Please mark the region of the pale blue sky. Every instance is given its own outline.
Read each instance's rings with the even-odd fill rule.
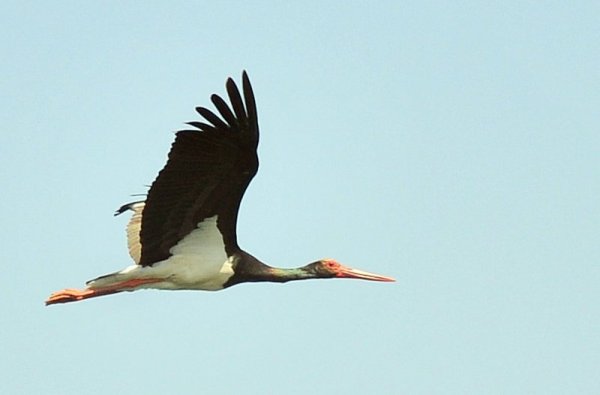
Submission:
[[[599,207],[600,9],[599,2],[453,2],[251,2],[39,2],[5,1],[0,5],[0,105],[2,142],[0,146],[2,298],[0,316],[0,393],[47,394],[165,393],[258,394],[482,394],[594,394],[600,392],[600,291]],[[398,278],[394,284],[339,280],[240,285],[222,292],[137,292],[47,308],[42,304],[48,293],[130,265],[123,232],[127,217],[112,217],[113,210],[145,189],[163,165],[175,130],[196,117],[194,106],[209,105],[210,93],[223,94],[226,77],[240,78],[242,68],[248,70],[258,99],[261,167],[243,202],[238,231],[241,246],[271,265],[295,267],[322,257],[333,257],[348,265]]]

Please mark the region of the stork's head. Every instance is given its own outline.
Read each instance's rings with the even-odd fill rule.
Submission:
[[[349,278],[367,280],[373,281],[394,282],[394,278],[379,275],[348,267],[341,264],[333,259],[326,258],[309,264],[308,267],[316,273],[319,278]]]

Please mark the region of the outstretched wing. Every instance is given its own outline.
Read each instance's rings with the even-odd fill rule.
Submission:
[[[151,186],[143,209],[139,239],[141,244],[140,265],[148,266],[168,258],[171,254],[171,250],[176,244],[200,225],[205,219],[217,216],[217,228],[222,235],[226,251],[228,255],[238,250],[236,231],[237,213],[245,190],[258,169],[257,149],[259,134],[256,105],[252,89],[246,71],[243,75],[243,99],[234,81],[230,77],[226,84],[231,107],[219,96],[212,94],[211,99],[221,117],[203,107],[197,107],[196,111],[209,122],[188,122],[196,129],[178,131],[166,163]],[[134,225],[130,225],[131,231],[134,232]]]

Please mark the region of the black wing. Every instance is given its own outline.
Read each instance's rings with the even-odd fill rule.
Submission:
[[[212,95],[211,100],[222,117],[203,107],[197,107],[196,111],[210,123],[190,122],[197,130],[182,130],[177,133],[165,166],[159,173],[149,190],[143,214],[140,234],[141,250],[140,265],[149,266],[170,256],[170,249],[198,226],[204,219],[218,215],[217,225],[223,236],[228,255],[238,250],[236,231],[237,213],[245,190],[258,169],[257,149],[259,133],[255,99],[247,74],[243,71],[243,100],[235,83],[230,77],[227,81],[226,86],[231,105],[231,109],[220,96]]]

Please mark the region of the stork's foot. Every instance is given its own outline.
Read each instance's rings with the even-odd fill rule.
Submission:
[[[46,305],[56,304],[61,303],[65,303],[77,301],[89,298],[95,296],[99,296],[95,290],[89,289],[80,290],[78,289],[65,289],[52,293],[49,297],[45,302]]]

